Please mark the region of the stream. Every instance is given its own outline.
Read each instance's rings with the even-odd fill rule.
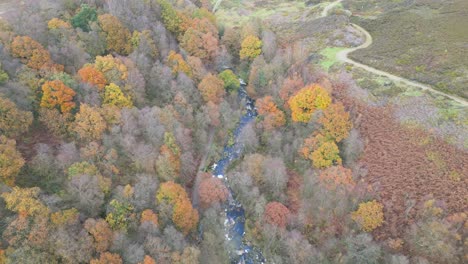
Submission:
[[[256,264],[265,263],[265,259],[260,251],[248,242],[244,240],[245,230],[245,212],[240,202],[236,200],[235,195],[229,184],[225,175],[226,169],[233,161],[240,157],[243,147],[239,140],[243,128],[249,123],[254,120],[257,114],[254,104],[254,100],[247,95],[244,82],[240,79],[241,85],[239,92],[239,98],[242,102],[245,112],[241,117],[239,122],[233,134],[234,140],[234,144],[226,144],[223,151],[222,158],[215,163],[214,162],[212,175],[222,180],[229,191],[228,199],[224,205],[225,220],[224,224],[225,228],[225,237],[233,246],[231,252],[229,252],[232,264]]]

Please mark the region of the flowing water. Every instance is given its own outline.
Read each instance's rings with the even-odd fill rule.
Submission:
[[[226,217],[225,222],[225,237],[233,247],[232,252],[228,252],[231,258],[231,263],[236,264],[240,263],[253,264],[265,263],[265,260],[261,252],[247,241],[244,240],[245,230],[245,212],[240,202],[236,200],[235,195],[230,187],[225,175],[226,169],[232,161],[240,157],[243,147],[239,140],[241,136],[243,128],[249,123],[254,120],[257,114],[254,104],[254,100],[249,97],[245,90],[245,85],[241,85],[239,92],[239,98],[242,102],[245,112],[241,117],[240,121],[233,134],[234,138],[234,145],[227,144],[224,148],[222,158],[213,165],[213,177],[217,177],[223,180],[226,186],[229,190],[229,195],[224,208]]]

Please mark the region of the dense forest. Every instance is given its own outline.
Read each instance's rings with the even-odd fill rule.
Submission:
[[[468,233],[467,210],[468,153],[421,126],[402,125],[395,116],[405,110],[384,104],[359,86],[345,70],[328,74],[310,60],[300,42],[286,42],[259,19],[249,19],[241,26],[231,27],[218,22],[209,0],[28,0],[0,16],[0,32],[0,263],[82,263],[105,264],[134,263],[261,263],[462,263],[468,260],[466,238]],[[265,260],[240,258],[226,232],[226,207],[231,195],[241,203],[246,216],[244,241],[261,253]],[[230,163],[224,175],[213,175],[218,161],[223,158],[225,146],[242,145],[239,157]],[[256,116],[240,130],[235,130],[246,113],[244,91],[254,100]]]

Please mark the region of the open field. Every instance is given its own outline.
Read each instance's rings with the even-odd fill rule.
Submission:
[[[463,25],[468,25],[468,2],[460,0],[454,1],[416,1],[414,5],[406,6],[402,3],[398,4],[393,1],[394,5],[386,5],[382,3],[371,6],[360,5],[355,1],[347,1],[348,6],[355,15],[362,15],[361,19],[357,19],[356,23],[361,24],[372,36],[375,42],[369,48],[360,50],[350,55],[355,60],[382,70],[388,71],[394,74],[430,85],[441,91],[467,98],[468,94],[467,84],[468,80],[468,56],[466,52],[468,41],[468,28]]]

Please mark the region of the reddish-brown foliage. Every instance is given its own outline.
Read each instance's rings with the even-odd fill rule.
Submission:
[[[289,106],[288,99],[303,87],[304,87],[304,83],[301,77],[296,73],[294,73],[292,77],[288,77],[288,78],[284,80],[283,84],[279,92],[279,97],[283,100],[284,104],[284,108],[289,109]]]
[[[228,191],[224,184],[220,179],[211,177],[205,179],[200,183],[199,188],[199,192],[200,200],[202,208],[207,208],[216,203],[221,203],[226,201],[228,195]]]
[[[99,259],[92,259],[90,262],[90,264],[122,264],[123,262],[120,256],[121,255],[110,253],[111,252],[106,252],[101,254]]]
[[[358,128],[366,143],[360,162],[368,171],[364,179],[379,195],[384,206],[384,213],[385,221],[382,227],[373,232],[381,239],[391,237],[400,237],[407,227],[415,221],[416,211],[411,205],[411,201],[420,203],[429,193],[437,200],[445,201],[448,213],[463,212],[468,210],[468,187],[468,177],[461,177],[461,175],[468,175],[468,153],[453,146],[421,129],[405,127],[393,118],[392,107],[373,107],[365,105],[348,96],[345,83],[334,86],[334,92],[347,108],[352,108],[358,122]]]
[[[103,219],[99,219],[97,220],[90,218],[91,219],[87,219],[84,225],[85,229],[93,236],[94,240],[94,246],[97,252],[102,252],[107,250],[111,244],[113,236],[112,230],[110,228],[107,222]]]
[[[288,222],[288,218],[290,214],[290,212],[288,208],[282,204],[278,202],[271,202],[266,205],[264,215],[263,217],[266,222],[272,225],[275,225],[282,228],[285,228]]]
[[[146,209],[141,213],[141,217],[140,222],[142,223],[146,222],[150,222],[157,226],[158,224],[158,218],[157,214],[153,212],[154,211],[150,209]]]
[[[352,177],[352,172],[350,169],[342,167],[341,164],[337,166],[333,166],[326,169],[326,170],[322,171],[319,177],[320,182],[325,185],[326,188],[330,190],[334,190],[338,188],[343,187],[348,190],[350,190],[356,185]]]
[[[288,205],[289,210],[294,214],[298,212],[300,208],[300,189],[302,184],[302,180],[301,178],[296,172],[292,171],[288,171],[289,178],[288,179],[287,187]]]

